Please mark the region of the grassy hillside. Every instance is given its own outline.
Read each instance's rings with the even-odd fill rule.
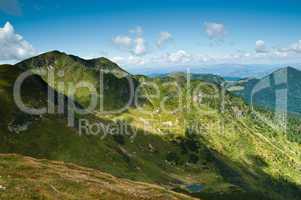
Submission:
[[[158,145],[166,143],[160,138],[152,135],[144,137],[140,135],[141,140],[140,144],[136,143],[131,147],[140,154],[129,157],[130,153],[126,153],[114,137],[108,136],[105,140],[101,140],[101,136],[85,135],[80,136],[76,129],[68,127],[64,115],[50,115],[34,116],[22,113],[14,103],[13,96],[13,85],[16,78],[22,71],[12,66],[0,66],[1,73],[0,98],[1,103],[0,112],[2,114],[0,126],[1,126],[0,133],[1,140],[0,145],[1,152],[14,152],[41,158],[46,158],[56,160],[62,160],[79,164],[85,166],[96,168],[113,174],[120,177],[126,177],[138,180],[143,180],[151,182],[160,181],[167,183],[175,179],[168,175],[159,167],[154,163],[147,161],[150,153],[148,149],[149,139]],[[47,104],[47,89],[42,85],[46,83],[38,77],[33,77],[23,85],[24,102],[37,108]],[[92,116],[85,116],[91,120],[98,121],[100,120]],[[101,120],[104,124],[114,123],[109,120]],[[126,144],[131,144],[130,139],[126,138]],[[143,145],[142,150],[140,145]]]
[[[119,179],[108,174],[103,173],[99,171],[62,162],[57,162],[45,160],[39,160],[29,157],[24,157],[19,155],[7,154],[6,155],[0,154],[0,198],[3,199],[18,200],[16,199],[30,200],[34,199],[39,200],[61,199],[68,200],[79,199],[96,200],[94,199],[110,200],[114,199],[119,200],[139,200],[143,199],[148,200],[188,200],[193,198],[169,191],[159,186]]]
[[[265,77],[261,79],[251,79],[239,82],[236,84],[241,86],[241,90],[235,92],[245,98],[247,102],[251,101],[252,92],[255,92],[253,96],[253,103],[258,106],[269,108],[274,110],[276,106],[276,90],[287,89],[288,111],[294,113],[301,113],[300,103],[301,89],[300,81],[301,77],[301,71],[298,70],[291,67],[287,67],[278,70]]]
[[[202,74],[190,73],[190,79],[194,80],[198,80],[213,83],[220,84],[224,82],[225,81],[221,76],[210,74]],[[165,74],[161,74],[153,77],[158,77],[162,78],[164,77],[181,78],[185,78],[187,77],[187,73],[183,72],[172,72],[174,73]]]
[[[24,70],[31,70],[38,75],[49,85],[57,91],[68,96],[68,91],[77,86],[78,83],[84,82],[93,85],[96,91],[92,93],[85,87],[77,88],[73,98],[80,103],[84,107],[89,105],[92,95],[96,95],[98,102],[97,110],[100,111],[100,106],[107,111],[116,110],[121,108],[130,100],[130,90],[127,77],[131,75],[123,70],[116,64],[105,58],[87,60],[71,55],[66,54],[58,51],[52,51],[29,59],[16,64],[15,67]],[[136,88],[137,83],[134,79],[133,84]],[[60,87],[60,83],[64,83],[64,87]],[[49,75],[54,75],[52,80]],[[104,98],[100,95],[103,93]]]
[[[289,141],[281,129],[275,130],[258,120],[251,114],[250,109],[241,98],[235,97],[228,93],[222,96],[223,90],[217,85],[194,79],[187,88],[186,77],[149,78],[141,76],[136,77],[141,85],[145,81],[155,83],[159,86],[160,95],[156,97],[152,96],[154,92],[150,86],[141,91],[148,99],[141,105],[143,109],[132,107],[127,111],[117,115],[84,116],[89,120],[106,124],[117,124],[121,122],[127,122],[131,135],[121,135],[117,133],[102,140],[100,135],[93,135],[89,134],[79,135],[77,129],[67,127],[65,117],[60,115],[46,115],[35,117],[22,114],[13,103],[12,88],[15,79],[22,70],[11,66],[0,66],[0,97],[1,103],[0,112],[4,117],[0,119],[0,149],[2,153],[18,153],[30,156],[74,163],[83,166],[97,169],[115,176],[133,180],[159,184],[168,189],[184,193],[207,200],[216,199],[289,199],[296,200],[300,199],[301,170],[301,144]],[[46,104],[45,95],[45,81],[33,76],[34,81],[24,85],[24,92],[28,103],[37,106]],[[172,111],[179,103],[175,87],[165,84],[171,81],[178,83],[182,90],[180,110]],[[22,127],[26,124],[26,129],[18,132],[9,128],[11,123],[16,127]],[[200,191],[193,192],[189,189],[191,185],[197,187],[201,187]],[[167,112],[160,108],[163,98],[165,100]],[[197,92],[191,90],[196,88],[200,88]],[[138,134],[133,138],[134,130]]]
[[[173,112],[169,113],[158,110],[160,102],[167,96],[170,97],[175,93],[172,87],[168,86],[164,86],[164,80],[160,79],[143,79],[146,81],[154,81],[161,85],[161,96],[158,98],[150,98],[151,105],[146,108],[155,112],[146,114],[134,109],[129,112],[124,114],[126,119],[131,119],[133,125],[140,127],[144,127],[145,121],[149,121],[150,125],[146,127],[151,132],[162,135],[170,134],[173,141],[184,149],[182,153],[173,155],[175,162],[180,166],[184,165],[188,162],[181,156],[187,154],[198,163],[211,163],[219,172],[214,172],[222,176],[224,180],[217,183],[211,183],[211,191],[221,186],[223,181],[227,182],[232,184],[246,192],[245,196],[239,192],[238,196],[246,198],[255,192],[255,197],[275,199],[287,198],[289,197],[299,199],[300,191],[300,156],[300,144],[288,141],[287,135],[281,129],[275,130],[252,115],[250,109],[241,98],[235,97],[230,94],[226,93],[223,105],[224,111],[220,110],[222,103],[220,97],[210,98],[203,98],[201,103],[189,109],[183,106],[181,111]],[[201,134],[195,141],[202,141],[196,145],[190,141],[187,142],[187,129],[194,130],[197,125],[196,135]],[[227,193],[232,190],[228,188],[219,196],[210,196],[214,199],[221,198],[235,198],[235,188],[227,197]],[[188,106],[187,99],[199,102],[190,90],[188,93],[192,95],[188,99],[186,89],[183,93],[185,94],[182,100],[183,104]],[[203,83],[201,91],[206,94],[210,94],[213,90],[212,85]],[[199,82],[194,80],[191,84],[191,89],[196,88]],[[176,100],[171,100],[168,106],[176,105]],[[180,81],[179,84],[185,85],[185,82]],[[152,94],[149,88],[146,92]],[[198,148],[191,148],[191,146],[197,146]],[[263,195],[259,193],[265,193],[268,196]],[[206,194],[200,196],[206,196]]]
[[[120,78],[129,75],[126,71],[121,68],[116,64],[109,60],[103,57],[94,59],[86,60],[76,56],[70,55],[66,55],[68,54],[58,51],[51,51],[28,59],[21,62],[17,64],[18,67],[24,69],[47,68],[49,69],[54,68],[61,68],[68,67],[72,68],[77,67],[82,68],[80,67],[85,67],[89,69],[98,70],[102,70],[106,73],[111,73]]]
[[[243,97],[248,104],[252,103],[256,109],[265,110],[264,112],[271,112],[267,115],[272,115],[275,111],[279,112],[288,111],[288,129],[287,134],[290,140],[301,143],[300,127],[301,119],[300,121],[301,107],[301,86],[300,82],[301,78],[301,71],[298,70],[291,67],[287,67],[278,70],[265,77],[261,79],[251,79],[241,80],[237,82],[229,88],[230,91],[239,96]],[[281,89],[284,94],[281,94]],[[280,110],[282,105],[282,111]],[[277,107],[280,107],[277,111]]]

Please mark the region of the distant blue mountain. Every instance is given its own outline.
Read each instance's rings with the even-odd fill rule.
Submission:
[[[186,72],[188,71],[194,74],[212,74],[221,76],[228,79],[233,79],[244,78],[248,77],[261,78],[281,68],[286,65],[280,64],[275,65],[255,64],[250,64],[246,65],[242,64],[217,64],[215,65],[191,66],[178,66],[180,65],[170,67],[150,68],[132,68],[127,69],[132,73],[135,74],[142,74],[150,76],[156,76],[169,73],[176,72]],[[289,66],[292,66],[297,69],[301,69],[301,64],[297,63],[298,64],[289,64]]]

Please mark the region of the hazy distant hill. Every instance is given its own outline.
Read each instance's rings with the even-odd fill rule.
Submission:
[[[210,65],[188,66],[175,66],[156,68],[146,68],[129,69],[132,73],[137,74],[143,74],[152,76],[155,75],[157,76],[175,72],[182,72],[186,73],[188,69],[190,73],[195,74],[210,74],[217,75],[222,77],[239,78],[254,77],[261,78],[280,68],[283,65],[277,64],[273,65],[255,64],[234,64],[228,63],[230,64],[214,64]],[[301,67],[301,64],[295,64],[292,66]]]
[[[182,78],[187,79],[189,75],[190,80],[196,80],[203,81],[211,83],[220,84],[224,82],[225,81],[221,76],[210,74],[204,74],[190,73],[188,74],[184,72],[171,72],[173,73],[152,75],[152,77],[169,77],[177,79],[178,78]]]

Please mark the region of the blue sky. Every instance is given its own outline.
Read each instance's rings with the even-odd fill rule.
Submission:
[[[16,62],[27,57],[43,52],[56,49],[87,58],[105,56],[115,61],[126,68],[137,67],[160,67],[178,65],[208,65],[218,63],[254,63],[258,64],[301,63],[301,1],[259,0],[248,1],[210,0],[155,0],[151,1],[137,0],[82,0],[78,1],[70,0],[53,1],[47,0],[0,0],[0,55],[0,63]]]

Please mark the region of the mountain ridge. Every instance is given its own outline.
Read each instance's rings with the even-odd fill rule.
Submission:
[[[67,127],[66,119],[63,115],[49,114],[34,117],[20,112],[14,103],[12,90],[15,80],[22,71],[16,67],[0,67],[0,105],[0,114],[5,117],[0,118],[0,149],[2,153],[17,153],[38,158],[44,158],[72,163],[106,172],[118,177],[139,181],[159,184],[169,189],[185,193],[205,200],[227,199],[240,200],[259,199],[270,200],[297,199],[300,192],[300,175],[298,168],[300,161],[300,147],[295,143],[288,141],[281,130],[273,130],[266,125],[253,118],[250,113],[250,109],[241,99],[226,92],[224,98],[219,95],[210,96],[214,91],[213,84],[198,80],[191,80],[191,87],[187,88],[182,79],[176,77],[162,78],[137,77],[139,84],[144,84],[146,80],[157,85],[161,95],[157,97],[149,94],[153,94],[151,88],[145,88],[144,94],[150,103],[141,106],[143,110],[131,107],[124,112],[115,115],[101,116],[92,114],[82,117],[92,123],[100,123],[104,125],[117,125],[124,122],[129,125],[130,134],[136,134],[134,138],[129,135],[124,135],[118,131],[118,135],[107,135],[106,139],[101,139],[103,132],[98,135],[93,134],[89,129],[87,133],[80,134],[76,128]],[[41,91],[30,82],[24,85],[23,92],[29,105],[40,105],[47,102],[45,91]],[[69,66],[57,64],[65,70],[71,69],[75,71],[68,71],[66,81],[71,77],[76,78],[75,83],[88,74],[87,80],[96,80],[91,72],[82,66]],[[188,109],[184,106],[173,112],[166,112],[160,108],[162,100],[166,103],[167,109],[177,107],[179,99],[175,94],[176,89],[167,82],[169,81],[178,83],[184,94],[180,97],[184,105],[193,105],[192,109]],[[111,93],[119,91],[116,85],[124,83],[111,74]],[[201,188],[201,192],[190,194],[186,187],[191,186]],[[197,88],[200,83],[200,89],[196,95],[192,89]],[[224,112],[220,112],[221,102],[224,102]],[[200,93],[205,94],[201,102],[199,98]],[[117,99],[111,98],[112,103],[116,103]],[[223,124],[223,133],[219,127]]]
[[[80,57],[70,54],[56,50],[52,51],[46,52],[30,58],[22,61],[15,64],[16,66],[21,68],[22,69],[29,69],[32,67],[34,68],[38,66],[40,67],[44,67],[46,66],[41,66],[41,64],[48,65],[46,64],[51,65],[55,64],[54,62],[58,59],[62,59],[71,58],[76,62],[88,66],[88,68],[94,68],[98,70],[103,70],[108,73],[114,71],[113,75],[124,76],[130,75],[130,74],[121,68],[115,63],[108,59],[104,57],[95,58],[91,59],[84,59]],[[43,63],[33,64],[35,66],[31,66],[30,62],[31,63],[34,63],[35,61],[40,59],[41,60],[45,60],[47,61]],[[46,62],[49,61],[49,63]]]
[[[88,60],[83,59],[77,56],[71,55],[55,50],[38,55],[20,62],[14,65],[16,67],[23,70],[29,70],[38,75],[51,87],[61,93],[67,96],[68,94],[67,88],[68,84],[74,86],[81,82],[88,83],[96,90],[95,96],[97,96],[97,108],[101,107],[102,102],[105,106],[103,107],[108,110],[116,110],[121,108],[129,102],[131,89],[128,83],[130,79],[134,88],[137,87],[138,83],[132,75],[122,69],[115,63],[105,58],[100,58]],[[84,107],[88,106],[92,97],[88,88],[78,88],[75,92],[74,99]],[[59,83],[64,82],[64,88],[60,88]],[[106,98],[101,98],[101,93],[105,93]],[[111,100],[115,98],[115,102]]]

